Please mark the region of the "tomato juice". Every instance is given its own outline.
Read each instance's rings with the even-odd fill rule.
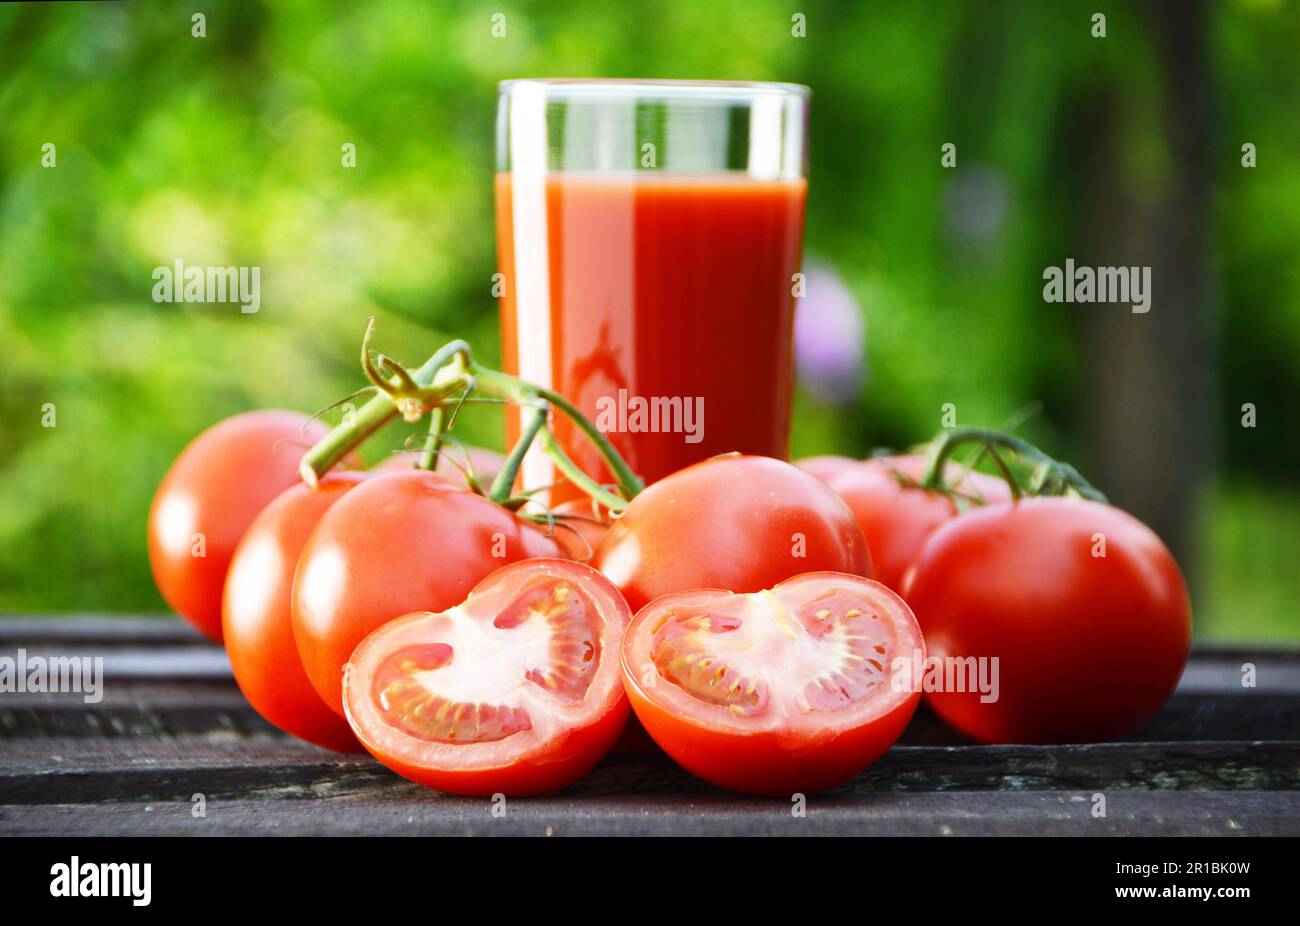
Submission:
[[[760,179],[740,171],[698,175],[656,171],[497,174],[496,203],[499,268],[504,278],[500,317],[504,371],[558,391],[596,423],[636,472],[649,482],[710,456],[732,450],[787,459],[792,387],[793,276],[800,270],[806,179]],[[603,482],[611,479],[595,448],[560,414],[554,425],[559,442],[584,471]],[[526,485],[535,486],[556,480],[549,459],[535,452],[524,465]],[[508,442],[519,434],[516,408],[507,417]],[[552,493],[552,502],[571,497],[577,490],[567,485]]]

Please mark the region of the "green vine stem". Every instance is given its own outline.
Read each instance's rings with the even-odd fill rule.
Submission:
[[[531,384],[501,372],[483,368],[471,359],[467,366],[480,385],[489,391],[525,405],[544,401],[565,414],[592,442],[601,454],[625,498],[619,501],[617,507],[621,508],[644,488],[644,483],[629,467],[602,432],[568,400],[553,390]],[[542,446],[571,480],[575,478],[566,466],[577,472],[582,473],[569,459],[551,451],[560,449],[558,443],[544,440]],[[599,484],[595,483],[583,474],[583,479],[599,489]]]
[[[600,504],[614,513],[621,512],[628,504],[630,497],[624,498],[611,492],[584,472],[562,449],[549,428],[545,428],[540,435],[541,448],[553,459],[559,469],[567,478]],[[632,474],[639,486],[640,479]]]
[[[416,464],[417,468],[431,471],[437,469],[446,426],[447,415],[444,408],[437,406],[430,411],[430,421],[426,440]]]
[[[505,503],[510,497],[524,457],[536,436],[546,425],[549,409],[544,403],[532,408],[532,413],[527,422],[519,439],[508,455],[490,487],[488,497],[499,504]]]
[[[412,422],[428,411],[433,417],[419,463],[422,468],[435,467],[443,441],[458,409],[475,390],[489,399],[510,401],[535,412],[487,495],[501,505],[517,501],[509,495],[525,453],[535,440],[568,479],[611,511],[618,512],[645,487],[643,481],[632,471],[603,433],[569,401],[554,391],[478,364],[465,341],[453,341],[439,349],[419,368],[411,372],[382,354],[372,359],[370,345],[374,329],[374,318],[369,321],[362,347],[362,367],[378,394],[346,419],[307,452],[300,465],[301,477],[313,486],[328,469],[399,414]],[[582,471],[556,442],[548,420],[553,409],[564,414],[592,441],[613,475],[621,495],[613,493]],[[454,406],[449,418],[444,409]]]
[[[411,407],[398,392],[399,384],[376,375],[369,353],[369,344],[375,322],[371,319],[363,342],[362,363],[380,393],[349,415],[306,453],[299,466],[300,476],[309,486],[315,486],[326,472],[349,452],[362,443],[399,414],[409,416]],[[429,393],[430,400],[437,393],[440,400],[453,394],[459,386],[459,371],[449,365],[454,359],[468,356],[469,346],[463,341],[453,341],[438,350],[420,367],[408,375],[409,380]],[[452,371],[445,375],[444,367]]]
[[[999,452],[1000,448],[1009,451],[1019,458],[1036,465],[1028,490],[1031,495],[1061,495],[1070,492],[1091,500],[1107,503],[1106,497],[1079,474],[1073,466],[1056,460],[1026,441],[997,430],[974,427],[946,429],[931,442],[927,455],[927,464],[921,484],[924,488],[942,489],[944,468],[959,445],[978,442],[988,449],[1015,499],[1026,493]]]

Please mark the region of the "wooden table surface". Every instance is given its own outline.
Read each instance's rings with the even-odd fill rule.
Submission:
[[[1098,745],[982,746],[964,742],[923,709],[895,747],[861,776],[831,793],[809,797],[805,816],[794,815],[790,801],[744,798],[707,786],[656,753],[613,754],[579,784],[553,797],[508,800],[503,816],[488,801],[443,795],[404,781],[365,756],[339,756],[296,741],[267,726],[246,703],[232,680],[224,654],[176,619],[93,616],[38,618],[0,616],[0,657],[65,655],[104,656],[103,700],[87,705],[79,694],[0,692],[0,833],[53,835],[178,834],[549,834],[1176,835],[1300,835],[1300,649],[1198,647],[1170,704],[1146,727],[1122,741]],[[1242,687],[1242,665],[1255,666],[1255,687]],[[1096,795],[1105,796],[1105,816],[1095,815]],[[202,795],[204,815],[195,815],[195,795]]]

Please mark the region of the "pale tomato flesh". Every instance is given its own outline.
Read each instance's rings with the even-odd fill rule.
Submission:
[[[440,613],[424,612],[404,616],[376,630],[358,646],[344,674],[344,704],[350,724],[368,750],[399,773],[433,787],[461,794],[532,794],[563,787],[584,774],[605,754],[627,719],[628,708],[620,680],[617,655],[631,614],[615,588],[594,569],[565,560],[530,560],[499,569],[479,584],[462,604]]]
[[[911,717],[919,697],[910,684],[910,674],[895,674],[894,659],[923,657],[924,645],[917,622],[902,599],[879,583],[847,574],[810,572],[753,595],[708,589],[665,596],[644,607],[631,625],[623,656],[625,681],[635,713],[657,743],[684,767],[712,783],[748,793],[785,794],[829,788],[859,773],[893,743]]]

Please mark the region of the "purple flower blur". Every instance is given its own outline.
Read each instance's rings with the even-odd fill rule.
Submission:
[[[859,303],[837,273],[827,265],[812,265],[806,272],[806,292],[796,305],[794,342],[796,373],[799,381],[817,401],[836,405],[845,404],[857,398],[865,379],[865,320]]]

